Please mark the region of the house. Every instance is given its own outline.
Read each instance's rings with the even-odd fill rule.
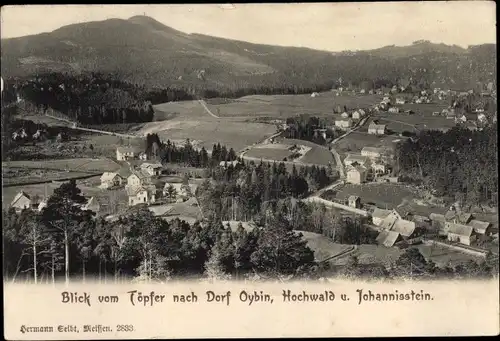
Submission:
[[[416,226],[415,222],[400,218],[396,220],[394,224],[390,230],[391,231],[399,233],[402,237],[407,238],[411,238],[415,231],[416,227]]]
[[[400,108],[398,107],[391,107],[387,110],[391,113],[398,113],[400,112]]]
[[[48,200],[46,199],[42,199],[38,204],[37,210],[40,212],[44,209],[43,208],[47,207]]]
[[[381,245],[383,245],[387,247],[391,247],[395,245],[394,244],[402,239],[399,233],[392,231],[382,230],[379,234],[376,239],[377,243]]]
[[[365,89],[361,89],[360,92],[360,94],[365,94],[366,92],[366,90]]]
[[[136,148],[128,146],[129,147],[118,147],[116,150],[116,159],[119,161],[124,161],[132,159],[138,154]]]
[[[103,173],[100,179],[101,180],[101,184],[99,187],[103,189],[107,189],[115,187],[120,186],[123,184],[124,179],[118,173],[112,172],[107,172]]]
[[[30,196],[23,191],[19,191],[21,192],[17,193],[10,205],[10,207],[12,207],[18,212],[22,211],[24,209],[30,209],[32,206],[32,201]]]
[[[488,235],[490,234],[490,230],[489,229],[491,225],[489,222],[485,222],[477,220],[474,219],[469,222],[469,227],[470,225],[473,229],[475,233],[482,235]]]
[[[146,153],[144,152],[140,152],[138,155],[138,159],[144,161],[148,160],[148,157]]]
[[[129,206],[133,206],[139,204],[150,204],[155,203],[156,199],[156,186],[152,185],[145,185],[147,186],[142,186],[127,188],[127,193],[129,200]]]
[[[366,179],[367,171],[365,167],[356,164],[349,167],[349,169],[347,172],[347,177],[346,181],[349,183],[356,184],[360,184],[366,182]]]
[[[95,197],[90,197],[82,208],[84,210],[89,210],[98,213],[100,210],[100,204],[97,198]]]
[[[483,124],[487,123],[488,122],[487,118],[484,113],[479,113],[477,116],[477,121]]]
[[[388,214],[382,221],[380,225],[380,227],[385,229],[390,231],[396,222],[397,221],[402,218],[399,213],[395,210],[393,208]]]
[[[352,118],[356,120],[357,120],[361,119],[364,115],[364,111],[363,110],[363,114],[361,110],[357,110],[352,113]]]
[[[462,115],[458,117],[455,117],[455,122],[458,123],[463,123],[467,122],[467,119],[465,115]]]
[[[381,226],[382,222],[391,212],[390,210],[381,209],[376,207],[372,214],[372,221],[375,226]]]
[[[127,178],[127,183],[126,188],[135,188],[151,184],[151,177],[141,172],[135,171]]]
[[[374,90],[369,90],[368,94],[369,93],[371,95],[375,94],[374,93]]]
[[[160,163],[144,163],[140,165],[140,168],[143,173],[148,175],[151,176],[157,176],[161,175],[163,167]]]
[[[445,223],[449,225],[446,227],[447,239],[452,242],[458,242],[462,244],[469,245],[476,239],[476,235],[473,233],[474,231],[473,227],[461,224],[451,223]]]
[[[335,127],[340,128],[338,129],[346,130],[352,127],[352,119],[348,118],[350,119],[338,120],[336,120],[335,123]]]
[[[465,127],[469,130],[474,131],[478,130],[478,126],[476,122],[472,121],[468,121],[464,123]]]
[[[360,208],[361,206],[361,200],[359,196],[352,195],[348,197],[348,205],[351,207],[356,208]]]
[[[311,97],[314,97],[312,98],[319,96],[319,93],[315,92],[314,91],[311,95]]]
[[[468,224],[472,219],[472,214],[468,213],[457,213],[454,209],[450,209],[444,214],[445,221],[458,223],[463,224]]]
[[[348,155],[344,160],[344,165],[346,166],[350,166],[356,163],[362,166],[366,166],[369,162],[370,161],[368,157],[358,154],[348,154]]]
[[[376,124],[373,122],[369,124],[368,131],[369,134],[380,135],[384,135],[386,132],[386,125],[380,124]]]
[[[404,100],[406,99],[400,98],[396,98],[396,104],[405,104],[406,101]]]
[[[363,147],[361,151],[361,155],[372,159],[380,158],[384,153],[386,151],[382,148],[372,147]]]
[[[345,112],[344,111],[341,115],[342,118],[349,118],[350,117],[349,113]]]

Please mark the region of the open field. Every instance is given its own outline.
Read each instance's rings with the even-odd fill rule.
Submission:
[[[208,113],[198,101],[189,101],[185,102],[171,102],[162,104],[155,106],[155,119],[159,120],[163,117],[171,117],[171,112],[180,113],[173,118],[158,122],[146,123],[137,133],[144,135],[151,133],[157,133],[162,140],[184,140],[188,139],[196,140],[198,147],[204,147],[208,150],[212,149],[214,143],[221,143],[237,151],[260,141],[276,132],[275,126],[270,124],[244,122],[243,120],[237,120],[221,118],[215,118]]]
[[[307,241],[307,245],[310,249],[314,251],[314,256],[317,261],[322,261],[332,257],[341,253],[351,248],[351,245],[346,245],[335,243],[327,237],[320,234],[306,231],[295,231],[303,234],[303,239]]]
[[[355,131],[348,135],[344,138],[335,143],[335,148],[343,159],[349,153],[360,153],[362,148],[367,146],[372,147],[385,147],[391,149],[396,147],[397,143],[405,141],[408,138],[391,135],[393,136],[381,136],[371,135],[366,132]]]
[[[68,172],[62,171],[39,169],[13,168],[3,167],[2,176],[3,186],[8,186],[41,182],[61,180],[73,178],[77,179],[80,178],[95,175],[95,173],[92,173],[72,171]]]
[[[305,113],[318,116],[331,115],[333,109],[338,105],[343,109],[345,104],[348,109],[363,108],[368,107],[380,101],[383,96],[375,95],[342,95],[336,96],[334,92],[323,92],[317,97],[313,97],[309,94],[295,95],[257,95],[247,96],[233,100],[229,103],[225,104],[215,104],[209,105],[210,109],[220,117],[245,117],[249,118],[266,117],[271,117],[279,119],[283,119]]]
[[[386,183],[372,183],[360,185],[347,184],[337,190],[335,194],[335,198],[340,199],[345,199],[352,195],[355,195],[361,197],[361,203],[373,203],[382,208],[390,209],[395,208],[406,200],[404,199],[412,199],[414,195],[411,190],[402,185]],[[321,196],[325,199],[332,199],[332,192],[327,191]]]
[[[38,169],[72,171],[85,172],[107,172],[119,170],[120,166],[117,162],[107,158],[76,158],[72,159],[45,160],[37,161],[31,161],[27,160],[23,161],[14,161],[2,162],[2,167],[13,168]]]
[[[374,115],[374,119],[378,120],[380,124],[386,124],[388,129],[397,133],[402,133],[403,131],[416,132],[417,130],[440,129],[438,130],[446,129],[450,129],[456,125],[453,119],[448,119],[443,116],[432,116],[433,109],[431,112],[423,114],[417,112],[413,115],[402,113],[397,114],[385,112],[381,112]],[[433,111],[441,111],[442,109],[437,108]]]
[[[332,154],[327,148],[308,141],[293,139],[287,139],[281,138],[276,140],[277,143],[256,145],[247,151],[244,156],[280,161],[283,161],[284,157],[289,161],[294,161],[302,163],[307,163],[327,166],[330,165],[335,165],[335,159]],[[294,145],[296,145],[303,148],[301,152],[302,156],[294,160],[290,160],[290,156],[295,152],[288,149],[288,148]]]

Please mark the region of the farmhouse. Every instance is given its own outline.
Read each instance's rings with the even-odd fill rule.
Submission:
[[[406,101],[404,100],[406,99],[400,98],[396,98],[396,104],[405,104]]]
[[[377,124],[373,122],[369,124],[368,131],[369,134],[380,135],[384,135],[386,132],[386,125],[378,124]]]
[[[476,235],[472,233],[475,231],[471,226],[464,225],[462,224],[448,223],[447,232],[447,239],[452,242],[458,242],[462,244],[469,245],[476,239]]]
[[[476,221],[475,219],[470,221],[469,226],[471,226],[476,234],[487,235],[491,234],[489,229],[491,225],[489,222],[485,222],[477,220]]]
[[[372,214],[372,221],[375,226],[381,226],[382,222],[391,212],[390,210],[375,208],[375,209]]]
[[[384,154],[385,150],[384,148],[371,147],[367,146],[368,147],[363,147],[361,151],[361,155],[367,157],[371,159],[374,159],[379,158]]]
[[[352,114],[352,118],[358,120],[365,116],[366,113],[365,112],[363,109],[361,109],[354,111]]]
[[[163,167],[160,163],[145,163],[141,164],[140,168],[143,173],[148,175],[151,176],[157,176],[161,175]]]
[[[387,110],[391,113],[398,113],[400,112],[400,108],[398,107],[391,107]]]
[[[379,175],[377,176],[383,175],[387,173],[387,168],[385,164],[381,163],[373,163],[372,165],[371,163],[371,168],[375,175]]]
[[[350,119],[340,120],[336,120],[335,123],[335,127],[345,130],[351,128],[352,126],[352,119],[348,118]]]
[[[360,184],[366,182],[366,178],[367,172],[366,168],[363,166],[359,165],[355,164],[357,165],[351,165],[348,171],[347,172],[347,177],[346,181],[349,183],[356,184]]]
[[[350,117],[350,114],[346,112],[343,112],[341,115],[342,118],[346,118],[346,119]]]
[[[141,172],[134,171],[127,179],[127,183],[126,188],[133,188],[147,185],[151,184],[151,177]]]
[[[101,184],[99,187],[103,189],[107,189],[119,186],[121,186],[124,180],[118,173],[112,172],[106,172],[104,173],[103,173],[100,179],[101,180]]]
[[[348,154],[348,155],[344,160],[344,165],[346,166],[350,166],[356,163],[362,166],[366,166],[369,162],[370,161],[368,157],[358,154]]]
[[[135,158],[138,154],[137,149],[129,146],[130,147],[118,147],[116,151],[116,159],[119,161],[124,161],[129,160]]]
[[[29,195],[24,192],[25,191],[20,191],[14,198],[10,205],[12,207],[18,212],[23,210],[24,209],[30,209],[32,206],[32,201]]]
[[[155,203],[156,197],[156,186],[152,185],[145,186],[140,186],[132,188],[127,188],[127,193],[129,200],[129,206],[133,206],[139,204],[150,204]]]

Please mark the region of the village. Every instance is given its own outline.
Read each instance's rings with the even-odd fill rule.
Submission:
[[[334,209],[339,209],[346,214],[358,215],[369,219],[365,225],[378,232],[377,243],[388,248],[399,247],[424,243],[440,246],[484,258],[489,250],[481,247],[485,241],[498,237],[498,227],[491,222],[475,218],[473,214],[460,211],[459,204],[428,213],[412,212],[411,208],[396,206],[391,208],[383,207],[372,202],[364,202],[363,193],[342,198],[311,194],[306,201],[319,203]],[[380,123],[376,115],[387,113],[395,117],[399,115],[413,115],[415,111],[401,109],[407,100],[420,105],[438,100],[445,101],[448,96],[465,96],[470,93],[459,94],[439,89],[421,91],[421,96],[404,96],[403,89],[393,88],[389,93],[377,92],[385,97],[380,103],[364,109],[360,108],[342,112],[331,129],[337,132],[337,138],[330,142],[329,148],[335,158],[341,159],[335,148],[336,142],[353,132],[365,129],[364,134],[383,139],[386,143],[364,146],[357,152],[342,152],[343,159],[336,167],[341,178],[327,188],[339,190],[344,186],[359,186],[371,184],[381,186],[405,186],[393,171],[396,166],[395,156],[397,145],[406,139],[417,139],[414,135],[397,134],[390,132],[386,124]],[[129,146],[116,147],[115,161],[121,166],[118,171],[102,173],[96,188],[102,191],[120,191],[128,207],[144,204],[156,215],[168,220],[180,218],[192,223],[203,217],[196,195],[196,191],[203,178],[188,175],[169,175],[168,167],[157,161],[157,156],[148,161],[148,155],[140,148]],[[474,130],[496,123],[496,112],[487,118],[482,107],[474,108],[475,116],[456,115],[453,105],[433,114],[453,119],[455,125],[463,125]],[[28,192],[20,191],[12,201],[10,206],[18,211],[28,208],[40,211],[47,204],[47,198],[34,197]],[[81,209],[91,210],[108,219],[115,219],[120,215],[102,208],[110,203],[103,203],[100,196],[91,196]],[[299,145],[288,148],[300,156],[308,152],[312,148]],[[236,166],[239,161],[221,161],[219,167]],[[325,128],[315,130],[315,134],[325,134]],[[267,143],[276,143],[277,137],[272,137]],[[481,96],[497,96],[495,91]],[[290,128],[284,123],[281,132]],[[338,94],[345,90],[341,88],[336,90]],[[300,163],[300,158],[290,161]],[[327,194],[332,191],[322,190]],[[364,94],[362,89],[358,95]],[[387,137],[391,138],[388,144]]]

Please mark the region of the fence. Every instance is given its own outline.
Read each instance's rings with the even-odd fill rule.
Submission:
[[[454,244],[433,240],[429,240],[425,239],[424,238],[423,243],[427,245],[435,245],[444,247],[452,249],[461,252],[475,256],[485,258],[489,252],[489,251],[482,249],[465,245],[461,244],[453,243]]]
[[[332,207],[340,209],[366,217],[370,216],[370,213],[367,211],[359,209],[345,205],[335,202],[327,200],[317,197],[311,197],[305,200],[322,204],[323,204],[328,207]]]

